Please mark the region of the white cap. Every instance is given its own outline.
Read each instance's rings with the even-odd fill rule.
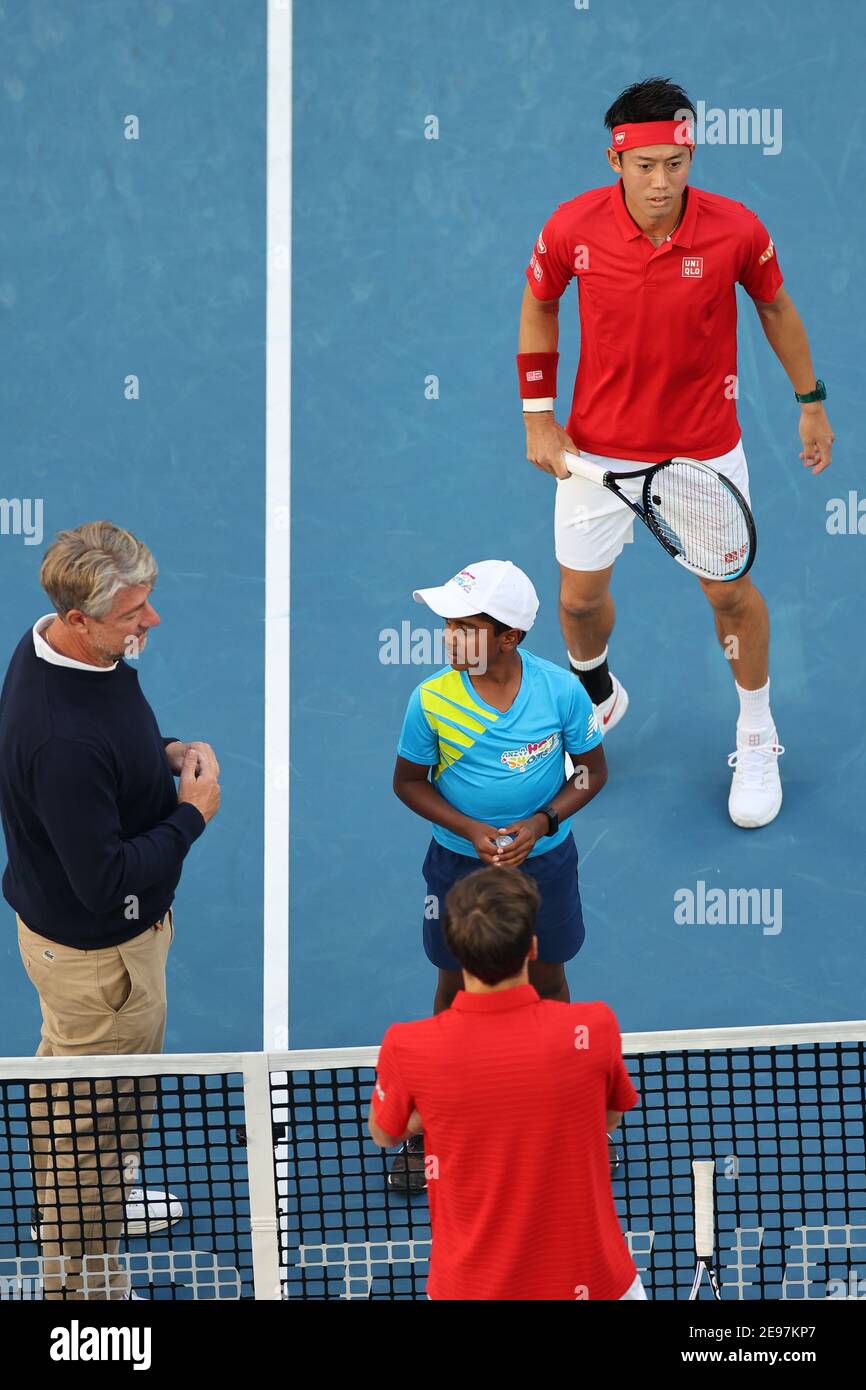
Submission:
[[[426,603],[439,617],[454,619],[484,613],[508,626],[526,632],[533,626],[539,606],[538,596],[528,576],[510,561],[486,560],[466,567],[442,586],[414,591],[414,601]]]

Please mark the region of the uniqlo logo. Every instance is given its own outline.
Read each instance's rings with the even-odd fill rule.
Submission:
[[[698,278],[702,276],[703,270],[703,257],[683,257],[682,264],[682,276],[686,278]]]
[[[526,372],[526,380],[531,382],[534,381],[539,381],[543,379],[543,370],[534,369]]]

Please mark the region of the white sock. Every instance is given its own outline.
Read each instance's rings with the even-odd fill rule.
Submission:
[[[735,683],[740,703],[740,710],[737,729],[759,732],[772,730],[774,726],[769,700],[770,683],[769,679],[764,686],[756,690],[746,690]]]
[[[577,671],[586,672],[597,668],[606,660],[608,653],[608,648],[606,645],[603,651],[599,656],[586,661],[581,661],[577,659],[568,651],[569,660],[573,669]]]

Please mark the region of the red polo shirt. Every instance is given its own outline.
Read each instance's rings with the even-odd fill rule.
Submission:
[[[605,1003],[564,1003],[542,1000],[529,984],[485,995],[459,992],[450,1008],[436,1017],[389,1027],[380,1050],[373,1100],[377,1122],[387,1134],[402,1135],[414,1108],[423,1118],[433,1248],[427,1290],[434,1300],[559,1300],[620,1298],[637,1276],[613,1202],[605,1124],[606,1110],[628,1110],[638,1098],[623,1063],[617,1019]]]
[[[755,214],[736,201],[689,186],[681,224],[658,249],[629,216],[619,179],[614,185],[591,190],[559,206],[543,228],[526,272],[531,291],[540,300],[559,299],[574,276],[577,280],[580,323],[580,356],[567,432],[578,447],[591,453],[654,462],[678,453],[705,460],[733,449],[741,434],[736,412],[737,312],[735,285],[740,283],[754,300],[771,303],[783,281],[771,236]]]

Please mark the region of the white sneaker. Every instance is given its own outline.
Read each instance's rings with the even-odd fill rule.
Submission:
[[[184,1215],[183,1204],[174,1194],[139,1186],[128,1190],[125,1212],[125,1234],[130,1237],[158,1233],[177,1223]],[[35,1223],[30,1232],[32,1241],[40,1239]]]
[[[613,689],[610,695],[601,703],[593,706],[598,722],[599,728],[603,736],[619,723],[627,711],[629,703],[628,693],[617,678],[611,674]]]
[[[728,805],[730,817],[735,824],[743,828],[759,828],[773,821],[778,814],[782,803],[782,789],[778,766],[778,757],[786,750],[779,744],[776,729],[759,732],[737,730],[737,750],[728,757],[728,764],[734,771]]]
[[[128,1191],[125,1216],[125,1227],[127,1236],[137,1236],[155,1233],[174,1225],[182,1218],[184,1213],[181,1201],[173,1194],[149,1188],[133,1187]]]

